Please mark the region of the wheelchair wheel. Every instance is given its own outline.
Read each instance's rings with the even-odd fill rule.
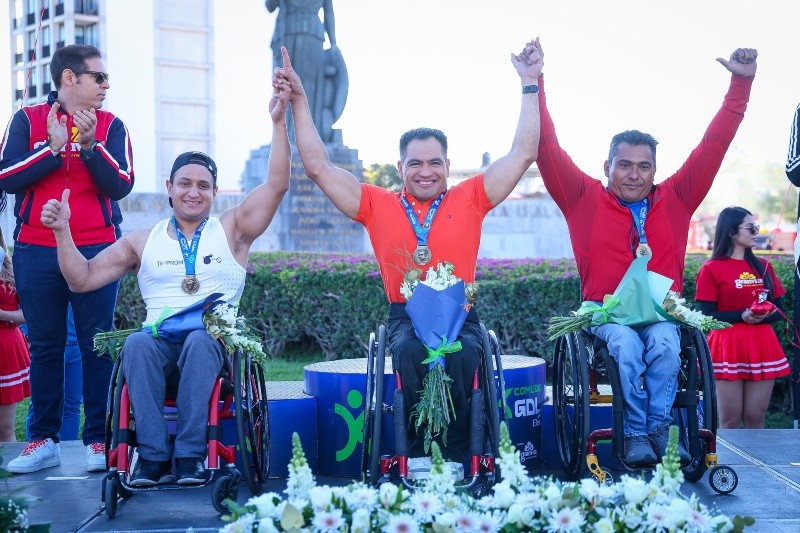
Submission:
[[[481,324],[483,335],[483,360],[481,365],[482,381],[486,387],[485,399],[486,403],[485,411],[488,423],[488,431],[487,435],[489,447],[486,451],[491,453],[494,457],[499,457],[500,422],[508,423],[505,396],[502,362],[500,356],[499,344],[493,331],[489,331]],[[499,378],[495,379],[495,368]],[[500,391],[499,398],[497,390],[499,385]]]
[[[235,502],[238,498],[238,481],[233,476],[227,475],[223,475],[217,479],[214,485],[212,497],[212,504],[215,510],[221,514],[229,514],[230,510],[225,500],[229,498]]]
[[[367,367],[363,432],[362,437],[362,481],[372,486],[376,486],[381,476],[380,465],[381,446],[380,441],[382,425],[384,386],[384,374],[387,332],[385,326],[381,325],[378,330],[377,339],[375,333],[370,333]]]
[[[105,505],[105,510],[107,515],[111,520],[115,517],[117,508],[118,498],[118,491],[119,481],[116,475],[107,477],[103,479],[103,498]]]
[[[684,352],[695,356],[683,359],[679,379],[679,387],[686,387],[693,378],[695,382],[694,390],[685,392],[692,395],[696,405],[686,408],[679,408],[673,409],[673,415],[674,423],[679,427],[679,440],[682,446],[688,451],[692,458],[691,462],[682,469],[686,480],[694,482],[699,481],[703,476],[707,468],[705,460],[707,449],[707,443],[698,437],[697,429],[701,428],[710,430],[716,435],[718,420],[712,362],[704,336],[700,331],[693,328],[691,332],[692,340],[692,351],[684,350]],[[689,365],[694,366],[695,375],[691,376]],[[688,409],[693,409],[695,413],[690,413]]]
[[[119,418],[118,411],[120,400],[121,388],[121,356],[118,356],[113,365],[107,399],[105,431],[105,445],[107,451],[116,448],[118,441],[118,422]],[[107,453],[106,466],[108,471],[109,466]]]
[[[709,482],[713,490],[721,494],[729,494],[738,486],[738,476],[734,470],[727,466],[718,466],[709,471]]]
[[[553,364],[553,394],[555,437],[562,469],[570,480],[576,480],[582,477],[586,467],[586,448],[589,435],[589,388],[586,340],[583,332],[574,332],[557,338]]]
[[[263,484],[267,477],[269,469],[269,420],[266,389],[266,381],[263,369],[256,363],[248,352],[237,350],[233,359],[235,417],[244,478],[252,494],[259,495]]]

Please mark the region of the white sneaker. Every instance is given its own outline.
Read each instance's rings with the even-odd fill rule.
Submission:
[[[49,438],[41,440],[35,440],[28,443],[20,455],[8,463],[7,470],[13,473],[31,473],[46,468],[61,465],[60,445]]]
[[[106,471],[106,457],[105,442],[96,442],[86,446],[87,468],[86,466],[87,472],[97,472]]]
[[[464,479],[464,467],[462,463],[446,461],[445,464],[445,472],[449,468],[451,476],[454,481],[460,481]]]
[[[429,477],[432,466],[432,461],[431,457],[417,457],[408,459],[408,480],[423,480]]]

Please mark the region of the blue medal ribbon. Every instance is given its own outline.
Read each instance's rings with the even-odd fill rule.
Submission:
[[[445,189],[433,202],[428,211],[423,224],[420,224],[419,220],[413,208],[403,193],[400,197],[401,203],[416,235],[418,247],[426,247],[428,235],[434,218],[447,191]]]
[[[195,269],[196,259],[201,233],[208,219],[204,219],[197,228],[192,239],[191,243],[189,243],[178,227],[174,216],[169,220],[176,231],[178,240],[182,253],[184,261],[186,276],[195,276]]]
[[[640,244],[647,244],[647,240],[644,227],[648,211],[648,201],[646,197],[645,199],[639,201],[630,203],[620,200],[620,203],[629,209],[632,215],[633,221],[638,234]]]

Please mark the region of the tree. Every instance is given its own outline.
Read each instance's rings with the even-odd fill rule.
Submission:
[[[365,182],[397,192],[402,189],[403,183],[399,176],[398,170],[396,166],[389,164],[372,164],[369,168],[364,170],[364,176]]]

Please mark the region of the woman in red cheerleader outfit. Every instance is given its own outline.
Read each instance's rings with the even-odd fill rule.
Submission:
[[[7,253],[4,237],[0,230],[0,295],[0,442],[15,442],[15,416],[17,403],[30,395],[29,372],[30,361],[28,345],[19,327],[24,321],[24,316],[19,307],[19,298],[16,291],[11,257]]]
[[[752,214],[742,207],[728,207],[721,212],[717,222],[713,252],[710,260],[703,265],[698,274],[696,285],[696,299],[702,313],[732,324],[731,328],[711,331],[708,337],[714,368],[720,428],[763,428],[775,380],[790,373],[789,362],[770,323],[782,319],[777,310],[780,306],[780,298],[786,291],[767,262],[757,258],[752,251],[759,229]],[[751,309],[761,290],[767,290],[768,301]]]

